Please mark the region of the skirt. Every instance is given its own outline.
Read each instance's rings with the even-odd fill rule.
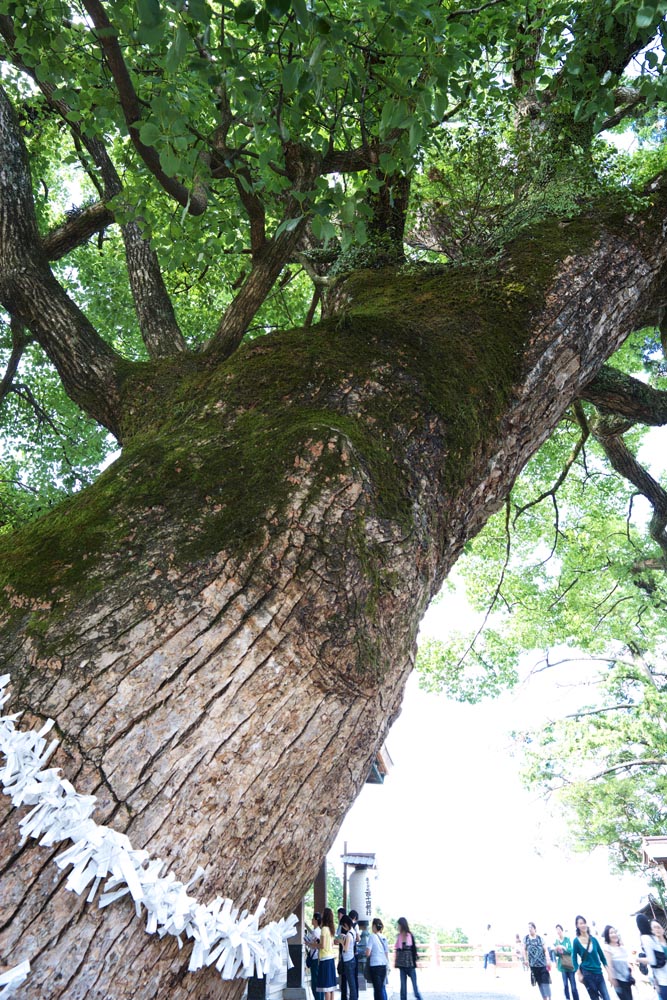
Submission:
[[[337,978],[334,958],[320,960],[318,970],[318,974],[317,987],[319,991],[330,991],[334,989],[337,984]]]

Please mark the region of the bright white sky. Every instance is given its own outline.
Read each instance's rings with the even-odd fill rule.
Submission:
[[[387,746],[395,764],[382,786],[366,785],[344,823],[328,859],[338,868],[345,840],[350,851],[376,852],[378,868],[375,902],[387,913],[448,928],[462,927],[472,941],[481,942],[483,928],[490,922],[500,942],[512,942],[517,931],[524,935],[528,920],[536,921],[539,932],[552,934],[556,921],[572,932],[575,914],[582,913],[601,930],[607,922],[617,925],[629,947],[636,947],[637,932],[632,914],[641,904],[648,888],[642,879],[611,876],[604,851],[592,855],[572,854],[564,845],[564,826],[537,794],[522,787],[518,776],[519,760],[510,756],[510,729],[527,727],[548,715],[557,700],[571,697],[571,686],[559,687],[550,672],[537,675],[512,693],[476,706],[455,703],[419,690],[415,674],[409,683],[402,713],[389,734]],[[432,608],[425,620],[425,631],[440,633],[440,619],[448,613],[444,602]]]

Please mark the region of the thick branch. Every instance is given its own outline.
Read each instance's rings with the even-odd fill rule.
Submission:
[[[199,182],[193,189],[189,189],[175,178],[167,175],[161,167],[158,153],[154,148],[142,142],[137,125],[142,116],[141,106],[133,85],[117,39],[117,34],[100,0],[84,0],[84,6],[98,32],[98,39],[116,86],[123,114],[134,146],[145,164],[166,192],[193,215],[200,215],[205,211],[207,204],[207,194],[204,186]]]
[[[77,247],[88,241],[93,236],[114,222],[114,215],[104,202],[99,201],[70,215],[66,222],[49,233],[44,240],[43,245],[47,259],[54,261],[60,259]]]
[[[14,320],[28,327],[57,368],[68,395],[90,415],[117,435],[120,427],[118,372],[119,357],[99,335],[52,274],[44,254],[35,216],[27,155],[14,112],[4,90],[0,89],[0,264],[0,300]]]
[[[279,237],[267,242],[263,252],[255,257],[252,269],[238,294],[226,311],[207,349],[207,354],[216,361],[221,361],[230,356],[240,344],[251,321],[261,307],[286,263],[290,259],[306,225],[304,218],[292,231],[284,231]]]
[[[170,298],[163,279],[158,259],[149,242],[143,238],[140,227],[135,221],[121,226],[125,249],[129,280],[142,337],[150,356],[154,358],[175,354],[186,350],[186,343],[178,325]],[[4,14],[0,19],[0,30],[17,67],[30,76],[41,91],[49,104],[63,119],[70,129],[78,148],[85,147],[102,179],[105,202],[122,193],[122,183],[105,145],[99,138],[89,135],[67,117],[71,109],[67,103],[56,97],[54,85],[38,78],[33,69],[25,64],[15,48],[15,36],[11,19]],[[57,238],[57,231],[46,238],[45,250],[49,259],[58,259],[74,247],[67,244],[66,233]],[[98,220],[102,229],[104,213],[100,206]],[[52,239],[55,243],[53,253],[50,246]],[[109,222],[114,221],[111,212]]]
[[[176,319],[172,303],[164,283],[157,255],[143,236],[138,221],[132,221],[123,225],[122,230],[129,279],[142,337],[150,357],[156,358],[178,354],[187,351],[187,345]]]
[[[627,87],[618,87],[615,92],[615,99],[617,106],[617,110],[602,122],[601,131],[610,129],[618,125],[625,118],[631,115],[638,109],[646,109],[646,97],[633,88]]]
[[[625,443],[619,431],[627,429],[627,424],[620,427],[614,424],[613,418],[601,418],[593,429],[592,433],[601,446],[615,471],[632,483],[641,494],[646,497],[654,510],[649,526],[650,535],[659,546],[667,560],[667,492],[640,464]]]
[[[634,422],[638,422],[653,426],[667,425],[667,392],[654,389],[644,383],[609,366],[605,365],[591,382],[582,391],[581,398],[591,402],[603,413],[612,413],[629,419]]]

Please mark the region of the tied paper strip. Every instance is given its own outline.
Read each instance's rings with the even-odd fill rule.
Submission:
[[[194,940],[188,971],[214,965],[224,980],[254,976],[271,978],[285,967],[292,968],[286,940],[294,935],[297,923],[296,915],[259,927],[259,921],[265,910],[266,899],[262,899],[254,914],[234,908],[232,900],[218,897],[204,906],[187,891],[205,873],[200,868],[187,885],[177,880],[172,873],[162,874],[166,866],[161,859],[150,859],[147,851],[134,849],[127,836],[92,820],[96,797],[80,795],[56,768],[45,768],[59,741],[47,742],[46,737],[54,723],[50,720],[38,730],[20,731],[14,725],[21,715],[0,715],[0,751],[7,760],[0,772],[0,784],[14,805],[32,807],[19,823],[23,844],[31,837],[45,847],[68,840],[74,843],[54,859],[61,870],[71,866],[65,888],[80,894],[87,890],[87,902],[92,902],[102,884],[99,906],[104,907],[129,894],[139,917],[146,910],[146,932],[174,936],[181,948],[184,938]],[[9,699],[9,674],[0,676],[0,710]],[[27,962],[11,971],[22,970]]]
[[[9,997],[14,996],[18,988],[26,979],[30,971],[30,961],[25,961],[4,973],[0,974],[0,1000],[8,1000]]]

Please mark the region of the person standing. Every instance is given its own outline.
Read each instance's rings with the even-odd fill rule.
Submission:
[[[311,987],[315,1000],[323,1000],[323,993],[317,988],[319,965],[319,952],[318,943],[321,938],[322,915],[317,911],[313,913],[312,920],[313,927],[307,940],[309,951],[308,959],[309,959],[311,978]]]
[[[400,972],[400,1000],[407,1000],[407,979],[410,978],[416,1000],[423,1000],[418,988],[416,975],[417,961],[417,949],[415,939],[411,933],[406,918],[401,917],[397,922],[398,933],[395,944],[395,966]]]
[[[317,990],[324,993],[324,1000],[333,1000],[335,987],[337,982],[335,957],[336,953],[334,920],[332,911],[328,906],[322,913],[321,935],[319,940],[312,943],[318,949],[319,957]]]
[[[486,930],[483,943],[484,959],[484,970],[486,970],[488,966],[492,966],[495,971],[496,961],[495,943],[491,928],[491,924],[487,924]]]
[[[342,967],[341,980],[341,1000],[358,1000],[358,988],[356,970],[356,934],[353,927],[353,919],[348,915],[344,915],[341,920]]]
[[[365,953],[368,960],[368,966],[375,1000],[386,1000],[385,984],[388,964],[388,951],[386,940],[381,935],[383,928],[383,922],[378,918],[374,918],[372,922],[372,930]]]
[[[579,1000],[579,995],[577,987],[572,956],[572,942],[570,938],[564,935],[564,931],[562,925],[556,924],[556,939],[554,945],[557,967],[562,976],[565,999],[570,1000],[570,990],[572,1000]]]
[[[650,967],[657,990],[661,1000],[667,1000],[667,951],[664,930],[658,920],[651,921],[643,914],[639,914],[636,919],[638,928],[641,936],[640,940],[642,948],[645,953],[647,962]]]
[[[591,935],[586,919],[578,914],[575,920],[577,938],[574,940],[572,953],[575,972],[579,973],[579,979],[586,987],[590,1000],[610,1000],[609,995],[602,971],[602,966],[607,967],[607,960],[597,939]]]
[[[524,956],[531,973],[531,982],[537,984],[543,1000],[548,1000],[551,996],[551,980],[549,972],[549,957],[546,945],[543,940],[537,933],[535,922],[528,922],[528,933],[524,939]]]
[[[621,941],[618,931],[611,925],[606,925],[603,932],[603,949],[607,962],[611,982],[619,1000],[632,1000],[632,986],[634,982],[631,972],[629,956]]]

